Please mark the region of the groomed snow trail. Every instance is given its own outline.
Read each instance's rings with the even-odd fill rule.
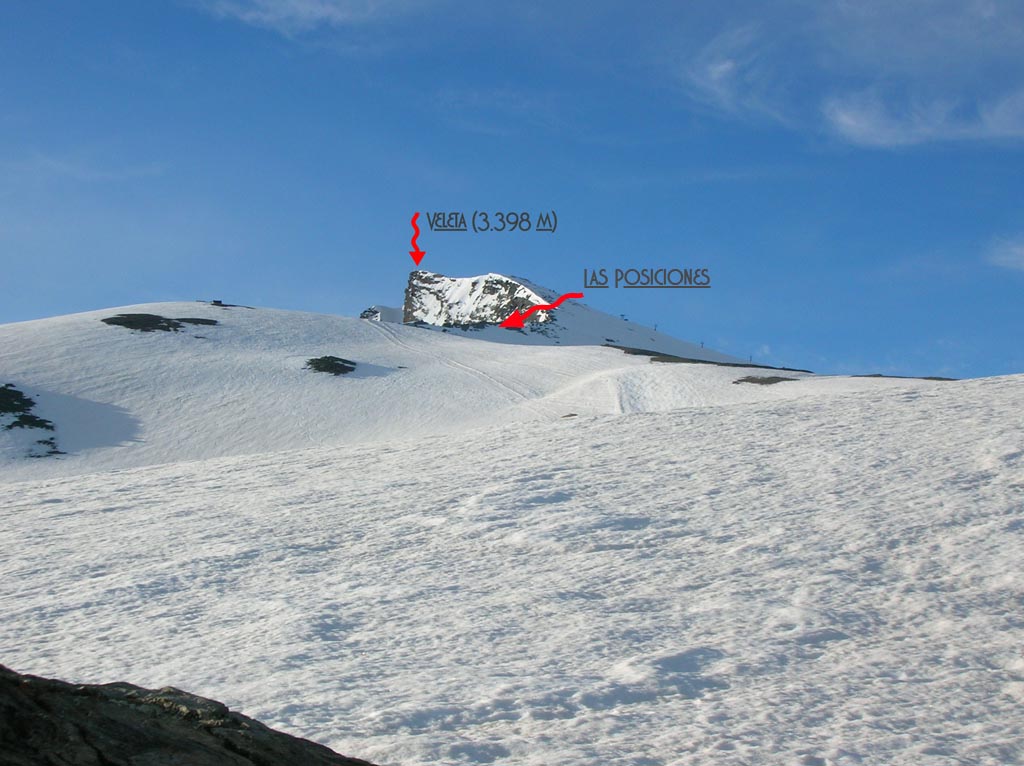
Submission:
[[[16,670],[89,682],[124,680],[147,686],[172,685],[218,699],[267,723],[385,765],[505,763],[540,765],[873,764],[1015,764],[1024,758],[1024,443],[1024,377],[937,384],[906,382],[902,387],[653,413],[513,424],[446,437],[245,456],[0,485],[0,593],[2,661]]]

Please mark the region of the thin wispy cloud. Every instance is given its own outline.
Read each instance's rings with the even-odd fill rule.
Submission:
[[[865,146],[888,147],[912,145],[933,141],[1024,139],[1024,89],[987,103],[937,98],[930,101],[911,101],[887,99],[874,90],[830,98],[823,104],[823,113],[828,123],[835,132],[851,142]]]
[[[988,261],[995,265],[1010,269],[1024,271],[1024,235],[1014,238],[996,240],[989,249]]]
[[[779,75],[774,64],[770,41],[758,24],[750,24],[721,32],[703,46],[692,59],[684,64],[682,75],[684,86],[695,101],[735,117],[754,116],[785,123],[787,118],[780,106],[783,101]]]
[[[288,36],[323,28],[340,28],[393,18],[428,5],[427,0],[199,0],[200,7],[219,17],[236,19],[245,23],[275,30]]]
[[[750,3],[738,13],[734,6],[716,34],[705,40],[687,40],[685,59],[676,73],[688,97],[697,105],[716,108],[722,116],[765,119],[809,132],[824,133],[862,147],[899,147],[943,141],[1020,140],[1024,135],[1024,5],[985,1],[920,0],[915,3],[820,1],[793,0],[781,7]]]
[[[357,36],[356,53],[374,49],[399,23],[426,20],[454,36],[461,26],[473,25],[474,37],[486,35],[501,47],[511,25],[517,40],[529,40],[540,49],[572,50],[575,61],[591,57],[618,73],[630,72],[645,55],[657,55],[663,66],[668,56],[671,80],[680,86],[692,111],[738,121],[762,122],[867,148],[897,148],[931,143],[1024,140],[1024,4],[995,0],[783,0],[769,4],[756,0],[742,0],[714,5],[688,3],[651,7],[651,14],[637,14],[612,3],[599,3],[586,7],[588,23],[579,23],[583,3],[522,4],[526,10],[455,0],[184,0],[214,16],[272,30],[291,38],[329,38],[345,52]],[[621,30],[621,47],[608,46],[608,29]],[[494,130],[490,121],[477,119],[482,132]],[[431,45],[426,29],[416,44]]]

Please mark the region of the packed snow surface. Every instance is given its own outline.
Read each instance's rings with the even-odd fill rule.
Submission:
[[[732,385],[736,370],[685,365],[658,366],[606,349],[582,350],[564,364],[511,351],[504,367],[468,342],[433,332],[423,346],[404,328],[382,330],[367,321],[348,357],[389,370],[380,378],[324,379],[324,385],[381,383],[379,407],[398,407],[397,389],[410,386],[423,418],[447,405],[430,380],[452,399],[471,395],[469,409],[495,407],[494,421],[432,437],[422,424],[380,440],[0,484],[0,639],[4,663],[20,671],[87,682],[123,680],[146,686],[171,685],[220,700],[275,727],[382,764],[672,765],[741,764],[1015,764],[1024,759],[1024,442],[1024,378],[1012,377],[961,382],[804,380],[768,386]],[[171,362],[150,355],[153,375],[142,381],[96,363],[77,376],[34,363],[35,385],[76,384],[76,397],[123,409],[141,422],[142,437],[183,458],[203,449],[204,420],[185,410],[188,428],[176,426],[171,410],[142,401],[172,373],[243,415],[272,384],[257,375],[213,383],[244,356],[205,357],[205,372],[189,364],[193,338],[147,336],[138,343],[176,343]],[[295,382],[304,356],[330,351],[310,343],[279,362],[279,379]],[[276,356],[277,340],[262,336],[248,357],[254,368]],[[576,418],[551,418],[568,402],[591,406]],[[545,363],[554,365],[553,382],[535,382]],[[395,371],[403,359],[422,365],[418,372]],[[271,397],[259,413],[278,424]],[[229,438],[229,428],[210,424],[215,438]],[[347,418],[378,422],[350,407]],[[535,404],[536,418],[518,417]]]
[[[774,386],[731,385],[752,370],[726,367],[652,364],[649,358],[595,345],[520,345],[390,323],[271,309],[227,308],[188,302],[146,304],[0,326],[0,384],[11,383],[37,403],[33,413],[54,423],[56,429],[30,438],[53,437],[66,456],[34,460],[2,460],[30,437],[21,431],[0,431],[0,478],[33,478],[278,450],[418,437],[431,444],[465,430],[489,425],[558,420],[568,414],[586,415],[659,410],[893,385],[891,381],[813,378]],[[139,313],[217,321],[216,325],[185,325],[180,332],[143,332],[102,323],[102,318]],[[306,369],[307,361],[327,354],[357,362],[355,371],[340,378]],[[495,327],[498,337],[535,339]],[[590,312],[584,305],[570,310]]]

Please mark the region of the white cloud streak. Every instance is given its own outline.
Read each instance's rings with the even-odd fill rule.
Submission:
[[[571,45],[583,55],[620,56],[618,71],[628,71],[641,50],[663,50],[670,35],[674,76],[695,110],[737,120],[765,122],[867,148],[898,148],[940,142],[1024,140],[1024,6],[1017,0],[777,0],[724,0],[720,3],[642,4],[631,12],[611,3],[554,2],[543,6],[532,5],[531,23],[516,28],[557,46]],[[452,0],[185,0],[219,17],[269,29],[291,37],[358,30],[370,39],[387,35],[379,29],[394,22],[446,9],[445,24],[478,23],[501,44],[501,31],[515,15],[515,8]],[[606,44],[610,28],[622,39],[645,43],[617,51]],[[580,13],[588,13],[589,25],[580,22]]]
[[[839,135],[852,143],[872,147],[897,147],[936,141],[1024,139],[1024,90],[1002,96],[991,102],[977,102],[936,99],[926,102],[890,104],[878,92],[870,91],[828,98],[823,105],[823,113],[829,126]]]
[[[683,73],[684,83],[696,101],[734,116],[751,113],[785,123],[785,117],[777,107],[780,95],[776,84],[779,80],[772,58],[771,46],[757,26],[752,24],[721,32],[705,45],[686,66]]]
[[[233,18],[252,25],[272,29],[286,35],[298,34],[325,27],[334,28],[365,24],[399,16],[424,4],[421,0],[200,0],[201,7],[219,17]]]
[[[784,13],[752,3],[745,5],[741,25],[726,26],[708,41],[692,41],[678,75],[685,91],[695,103],[712,107],[726,116],[769,120],[806,131],[824,133],[861,147],[894,148],[935,142],[1024,139],[1024,9],[1023,5],[993,0],[915,0],[911,3],[874,0],[789,0]]]
[[[992,264],[1008,269],[1024,271],[1024,235],[1016,238],[995,240],[988,253],[988,259]]]

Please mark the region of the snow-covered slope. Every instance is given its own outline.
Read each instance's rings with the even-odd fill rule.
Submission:
[[[691,342],[681,340],[636,323],[598,311],[578,300],[568,301],[555,311],[537,311],[532,314],[523,329],[511,330],[498,326],[514,311],[521,311],[535,305],[553,303],[560,294],[523,278],[491,273],[472,277],[451,277],[424,271],[413,271],[405,292],[404,322],[416,322],[454,334],[508,344],[587,346],[608,345],[640,349],[692,359],[741,364],[745,361]]]
[[[173,685],[223,701],[276,727],[383,764],[641,765],[646,766],[1017,764],[1024,760],[1024,538],[1024,377],[949,383],[861,381],[876,390],[634,414],[500,425],[451,437],[312,449],[3,485],[0,512],[0,640],[6,664],[21,671],[92,682],[122,679],[149,686]],[[269,364],[281,346],[263,330],[214,370]],[[124,338],[108,328],[122,355],[138,344],[180,343],[179,362],[194,352],[188,337]],[[281,377],[293,382],[302,356],[325,349],[309,346],[278,362]],[[379,330],[344,330],[361,359]],[[83,372],[82,388],[101,391],[110,381],[97,364]],[[785,395],[831,381],[809,380],[757,388]],[[197,375],[162,362],[153,380],[177,374],[202,387]],[[256,314],[231,326],[240,340],[259,321]],[[382,367],[417,353],[396,344]],[[431,332],[438,352],[460,342]],[[708,369],[674,365],[657,369],[673,375]],[[60,326],[84,341],[90,337],[70,319]],[[124,397],[145,385],[125,378]],[[412,329],[395,336],[411,345]],[[456,379],[443,368],[438,383]]]
[[[1011,764],[1024,758],[1022,626],[1024,498],[1023,377],[957,382],[826,377],[710,364],[662,363],[595,344],[609,342],[692,358],[700,350],[644,332],[570,301],[536,331],[442,328],[200,303],[149,304],[0,327],[0,550],[0,639],[6,664],[20,671],[93,683],[117,678],[148,686],[173,685],[224,701],[277,727],[383,764],[471,763],[576,764]],[[322,357],[338,357],[325,367],[352,371],[339,377],[306,367]],[[770,385],[736,381],[768,374],[793,379]],[[103,321],[176,330],[143,332]]]
[[[467,429],[505,423],[519,433],[531,421],[554,421],[564,416],[651,411],[906,385],[900,381],[806,378],[774,386],[732,385],[750,369],[682,364],[660,364],[607,347],[509,344],[389,323],[286,311],[215,306],[204,303],[164,303],[133,306],[0,326],[0,385],[11,384],[36,403],[34,415],[54,423],[55,431],[26,436],[27,432],[0,430],[0,455],[53,436],[64,456],[3,461],[0,479],[29,478],[314,446],[409,438],[432,444]],[[150,314],[171,319],[189,318],[176,332],[132,330],[100,321],[121,314]],[[355,371],[340,378],[306,369],[308,360],[326,355],[356,361]],[[564,305],[558,312],[587,312],[586,307]],[[496,332],[520,338],[520,333],[494,328]]]

